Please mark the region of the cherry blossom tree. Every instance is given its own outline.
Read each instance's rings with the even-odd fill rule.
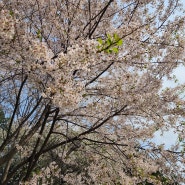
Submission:
[[[146,184],[181,184],[185,182],[184,139],[184,118],[185,114],[184,85],[177,84],[174,88],[163,88],[164,79],[173,79],[173,70],[184,63],[184,47],[185,43],[184,26],[184,20],[182,0],[169,0],[163,1],[153,0],[35,0],[1,0],[0,5],[0,101],[0,174],[1,184],[117,184]],[[164,145],[157,145],[152,139],[157,131],[165,132],[173,129],[178,136],[176,144],[168,148]]]

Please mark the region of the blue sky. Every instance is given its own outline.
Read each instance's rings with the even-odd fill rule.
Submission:
[[[153,140],[155,143],[160,145],[161,144],[165,143],[165,148],[169,148],[172,145],[176,143],[178,137],[179,136],[172,131],[174,130],[169,130],[171,131],[166,132],[165,131],[163,135],[162,136],[160,131],[156,132],[155,136]],[[178,84],[184,84],[185,82],[185,67],[182,65],[179,66],[179,67],[174,70],[172,76],[175,75],[177,80],[179,81],[176,83],[172,80],[167,80],[165,79],[163,83],[163,88],[170,87],[168,88],[173,87],[174,87]]]
[[[156,132],[155,136],[153,140],[155,143],[160,145],[161,144],[165,143],[165,148],[167,148],[176,143],[178,136],[177,134],[174,134],[173,130],[169,130],[171,131],[165,132],[164,132],[162,136],[160,131]],[[170,87],[168,88],[172,87],[172,88],[176,86],[178,84],[184,84],[185,82],[185,66],[181,65],[179,65],[179,67],[174,70],[172,76],[174,75],[178,81],[175,84],[174,80],[170,80],[164,79],[163,86],[163,88]],[[179,14],[180,16],[182,13],[185,14],[185,2],[184,0],[180,0],[180,1],[183,5],[182,10],[183,8],[183,12],[178,12],[169,19],[173,19],[174,16]],[[185,52],[184,53],[185,55]]]

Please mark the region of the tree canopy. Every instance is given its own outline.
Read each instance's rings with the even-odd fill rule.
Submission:
[[[183,0],[77,0],[1,0],[0,5],[0,121],[0,181],[1,185],[12,184],[59,184],[72,185],[77,184],[88,185],[128,185],[132,184],[141,185],[169,185],[185,183],[185,136],[184,132],[185,122],[185,101],[184,96],[185,84],[177,84],[172,88],[163,88],[164,79],[173,79],[173,71],[180,65],[184,65],[185,59],[185,32]],[[178,137],[177,142],[169,147],[164,144],[158,146],[153,138],[156,132],[160,131],[161,133],[172,130]]]

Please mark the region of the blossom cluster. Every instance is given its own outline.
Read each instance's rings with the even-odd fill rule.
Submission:
[[[7,10],[3,10],[5,9],[1,10],[0,15],[0,26],[1,24],[0,31],[0,38],[6,40],[10,40],[14,38],[15,30],[15,21],[12,15],[11,16],[11,11]]]

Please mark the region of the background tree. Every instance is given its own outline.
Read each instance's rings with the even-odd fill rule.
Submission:
[[[32,0],[28,1],[20,0],[0,1],[0,26],[0,64],[1,68],[0,77],[0,97],[2,116],[8,118],[5,127],[0,127],[0,149],[1,153],[0,158],[1,184],[45,184],[156,184],[181,184],[184,180],[184,151],[182,145],[184,138],[184,85],[178,85],[174,88],[162,89],[164,77],[170,79],[173,71],[180,64],[184,64],[184,19],[181,1],[135,0],[136,1],[124,0],[120,1],[112,0],[99,1],[93,0],[44,0]],[[166,131],[174,129],[180,138],[176,145],[168,148],[162,145],[158,146],[151,140],[157,130]]]

